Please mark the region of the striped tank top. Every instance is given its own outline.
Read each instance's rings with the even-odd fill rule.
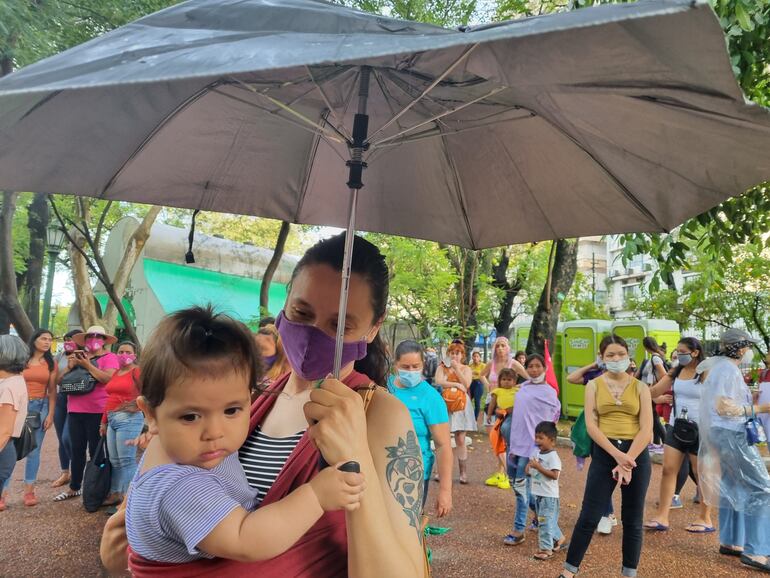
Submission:
[[[286,462],[304,434],[304,430],[291,436],[277,438],[268,436],[261,432],[258,425],[249,436],[239,451],[239,459],[247,478],[249,485],[257,491],[257,497],[259,504],[272,486]]]

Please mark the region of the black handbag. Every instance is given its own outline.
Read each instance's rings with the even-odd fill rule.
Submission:
[[[42,424],[40,412],[28,412],[26,419],[26,424],[33,430],[41,429],[40,428]]]
[[[102,505],[109,493],[111,480],[111,465],[106,444],[106,437],[102,435],[95,452],[91,459],[86,466],[83,480],[82,493],[83,504],[86,511],[92,513],[97,511]]]
[[[684,406],[682,413],[685,415],[681,415],[674,420],[672,435],[678,441],[683,444],[692,445],[697,443],[699,438],[699,431],[698,424],[687,417],[687,410]],[[676,406],[674,406],[674,411],[676,411]]]
[[[92,392],[97,384],[97,380],[83,367],[76,367],[63,376],[59,389],[60,393],[68,395],[84,395]]]
[[[12,439],[16,449],[17,461],[23,460],[26,456],[37,448],[37,444],[33,430],[31,429],[26,420],[25,419],[20,436]]]

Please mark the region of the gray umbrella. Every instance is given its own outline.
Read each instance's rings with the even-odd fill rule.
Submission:
[[[733,78],[720,26],[706,2],[673,0],[606,6],[458,31],[375,16],[313,0],[193,0],[142,19],[0,80],[0,188],[63,193],[270,217],[293,222],[354,227],[478,248],[536,240],[633,231],[665,231],[770,177],[770,118],[764,110],[746,103]]]

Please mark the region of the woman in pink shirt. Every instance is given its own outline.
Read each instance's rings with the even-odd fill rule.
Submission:
[[[70,436],[71,462],[71,478],[68,491],[63,492],[55,497],[54,501],[64,501],[82,494],[81,488],[86,462],[86,447],[92,457],[99,442],[99,430],[108,395],[105,386],[119,367],[118,357],[107,348],[117,341],[115,337],[107,334],[102,326],[92,326],[85,332],[74,335],[73,340],[81,348],[67,356],[69,372],[78,367],[85,368],[97,382],[92,392],[84,395],[68,395],[68,424]],[[66,380],[67,372],[62,379]]]

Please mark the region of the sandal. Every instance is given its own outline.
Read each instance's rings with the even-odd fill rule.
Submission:
[[[702,524],[697,524],[693,523],[688,526],[685,530],[690,533],[697,534],[705,534],[712,533],[716,531],[715,527]]]
[[[541,561],[545,561],[553,557],[554,555],[553,551],[538,551],[533,557],[534,560]]]
[[[719,553],[723,555],[738,557],[743,556],[743,550],[741,550],[723,545],[719,545]]]
[[[71,478],[69,473],[62,473],[53,483],[52,481],[51,487],[55,488],[63,486],[70,482]]]
[[[560,543],[558,542],[554,542],[554,546],[552,550],[555,553],[567,551],[570,545],[570,542],[565,538],[562,539],[564,540]]]
[[[669,530],[669,526],[665,526],[656,520],[651,520],[650,522],[644,523],[643,528],[648,531],[659,531],[664,532]]]
[[[522,544],[525,540],[525,535],[523,534],[520,536],[514,536],[513,534],[509,534],[503,539],[503,543],[510,546],[513,545],[518,545]]]
[[[742,554],[740,558],[740,562],[744,565],[755,569],[765,573],[770,573],[770,560],[763,563],[755,560],[744,554]]]
[[[63,492],[53,498],[53,501],[58,502],[66,501],[67,500],[78,497],[82,495],[82,490],[78,490],[73,492]]]

